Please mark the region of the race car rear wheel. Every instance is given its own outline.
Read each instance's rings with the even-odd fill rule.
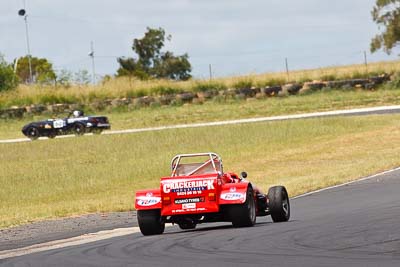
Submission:
[[[161,211],[160,209],[156,209],[154,210],[138,210],[137,213],[137,217],[140,230],[143,235],[153,235],[162,234],[164,231],[165,227],[165,223],[162,218],[161,215]]]
[[[284,222],[289,220],[290,216],[290,204],[288,195],[286,190],[285,187],[281,186],[274,186],[276,187],[271,187],[268,192],[269,204],[269,210],[273,221],[276,222]]]
[[[75,124],[73,129],[76,136],[80,136],[84,134],[85,132],[85,127],[84,125],[80,123],[77,123]]]
[[[249,186],[247,189],[246,197],[246,201],[242,204],[230,205],[226,208],[228,208],[228,215],[230,218],[234,227],[248,227],[253,226],[256,222],[256,204],[254,198],[254,194],[253,189]]]
[[[53,139],[56,137],[56,133],[54,132],[52,132],[48,134],[48,138]]]
[[[32,140],[37,140],[39,138],[40,134],[38,128],[34,127],[29,127],[27,130],[27,134],[28,138],[30,138]]]

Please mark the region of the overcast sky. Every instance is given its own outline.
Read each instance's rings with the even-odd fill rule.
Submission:
[[[164,47],[176,54],[188,53],[193,67],[193,76],[200,78],[208,78],[208,67],[211,63],[214,76],[240,75],[284,70],[284,60],[287,56],[290,69],[314,68],[363,62],[363,51],[368,51],[370,39],[378,32],[377,25],[373,23],[370,12],[376,0],[169,0],[25,0],[28,17],[31,52],[33,56],[49,58],[57,70],[66,69],[73,71],[84,69],[91,71],[91,61],[88,55],[90,48],[90,42],[94,41],[96,73],[100,75],[115,74],[118,67],[115,57],[135,55],[131,49],[133,39],[142,37],[147,27],[163,27],[173,40]],[[24,5],[24,0],[0,0],[0,51],[8,61],[27,54],[24,19],[16,14]],[[388,56],[381,52],[372,55],[368,52],[368,61],[397,59],[398,52]]]

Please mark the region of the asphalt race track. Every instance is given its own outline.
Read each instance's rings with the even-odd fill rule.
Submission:
[[[400,170],[362,181],[297,198],[292,200],[292,217],[288,223],[272,223],[269,217],[259,219],[256,227],[235,229],[228,224],[205,224],[192,231],[181,231],[176,226],[167,228],[166,233],[162,235],[145,237],[138,233],[91,243],[0,260],[0,266],[220,266],[388,266],[400,266]]]

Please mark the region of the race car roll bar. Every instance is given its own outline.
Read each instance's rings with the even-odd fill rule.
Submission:
[[[182,158],[189,157],[209,156],[209,160],[206,161],[201,165],[194,170],[189,173],[189,175],[191,175],[196,172],[210,162],[211,162],[212,166],[217,174],[219,169],[223,174],[223,166],[221,157],[217,154],[212,152],[206,152],[208,153],[203,153],[183,154],[179,154],[174,157],[171,162],[172,177],[176,176],[177,169]],[[215,166],[216,161],[215,161],[216,159],[219,164],[218,169],[216,165]]]

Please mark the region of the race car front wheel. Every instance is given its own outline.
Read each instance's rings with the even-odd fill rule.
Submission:
[[[38,129],[35,127],[29,127],[27,131],[27,135],[31,140],[35,140],[39,138],[40,134]]]
[[[138,210],[137,213],[137,217],[140,230],[143,235],[155,235],[162,234],[164,231],[165,227],[165,223],[162,218],[161,215],[161,211],[160,209],[156,209],[154,210]]]
[[[85,126],[83,124],[79,123],[78,123],[74,125],[74,132],[76,136],[80,136],[84,134],[85,132]]]
[[[254,194],[253,190],[250,186],[247,188],[246,199],[245,203],[241,204],[230,205],[227,207],[228,213],[228,215],[230,218],[234,227],[246,227],[253,226],[256,222],[256,206],[254,198]]]
[[[271,187],[268,192],[269,206],[269,210],[273,221],[276,222],[284,222],[289,220],[290,216],[290,204],[288,195],[285,187],[281,186],[274,186],[276,187]]]

